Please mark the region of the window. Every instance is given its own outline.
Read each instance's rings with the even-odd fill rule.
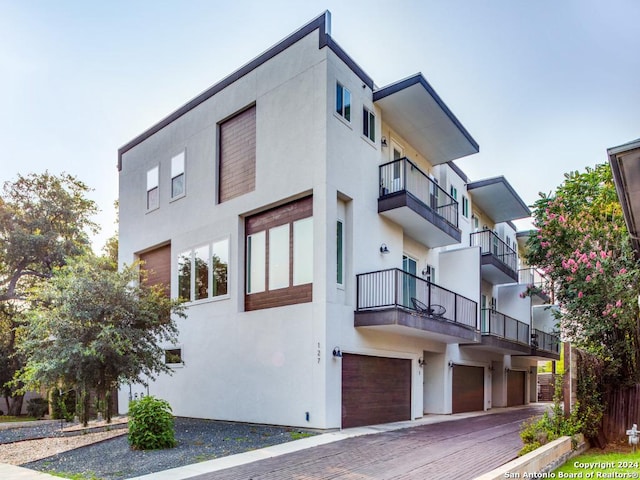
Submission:
[[[183,151],[181,153],[171,158],[171,198],[174,199],[185,195],[185,155]]]
[[[337,83],[336,90],[336,113],[342,117],[350,123],[351,117],[351,95],[349,90],[344,87],[339,83]]]
[[[337,220],[337,248],[336,263],[337,273],[336,280],[338,285],[344,285],[344,226],[342,220]]]
[[[469,202],[468,198],[464,195],[462,195],[462,214],[465,218],[469,218]]]
[[[147,186],[146,205],[147,211],[153,210],[159,208],[159,170],[158,166],[157,166],[147,171]]]
[[[375,115],[365,107],[363,110],[363,135],[373,142],[375,143]]]
[[[475,212],[472,216],[471,220],[472,224],[472,228],[476,231],[480,230],[479,229],[479,218]]]
[[[170,365],[176,365],[178,364],[183,365],[182,352],[182,348],[174,348],[172,349],[164,349],[165,359],[165,364]]]
[[[193,301],[209,299],[227,295],[228,291],[229,240],[225,239],[210,244],[204,245],[184,252],[178,256],[178,296],[185,301]]]
[[[452,185],[450,187],[450,195],[453,199],[457,201],[457,188]]]
[[[312,197],[308,197],[247,218],[245,222],[246,240],[246,282],[245,311],[311,301],[313,274],[313,232]]]

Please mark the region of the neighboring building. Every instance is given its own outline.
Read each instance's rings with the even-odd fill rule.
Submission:
[[[327,11],[139,136],[119,150],[120,192],[120,260],[144,260],[150,282],[167,284],[170,295],[188,301],[188,318],[179,320],[179,345],[165,345],[174,376],[162,376],[145,387],[134,385],[120,390],[120,406],[130,397],[147,392],[170,401],[175,415],[328,429],[418,418],[427,413],[449,413],[536,402],[536,361],[558,358],[556,343],[532,342],[532,297],[520,298],[529,283],[518,283],[518,242],[512,220],[529,216],[529,209],[503,177],[471,182],[452,161],[479,151],[478,145],[420,73],[381,88],[336,44],[329,32],[330,18]]]
[[[619,146],[610,148],[607,151],[615,185],[620,202],[622,206],[624,218],[630,235],[632,244],[638,258],[640,258],[640,138]]]

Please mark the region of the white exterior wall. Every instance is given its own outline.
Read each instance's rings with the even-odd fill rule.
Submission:
[[[500,312],[526,324],[531,326],[531,298],[527,296],[523,298],[519,295],[525,292],[527,286],[523,284],[510,284],[506,285],[500,285],[496,287],[497,310]]]
[[[554,333],[558,331],[557,325],[558,321],[555,317],[554,312],[560,308],[556,305],[540,305],[532,307],[532,327],[547,333]]]
[[[136,253],[167,241],[171,242],[172,296],[177,296],[177,255],[182,251],[223,238],[230,238],[228,299],[193,303],[188,310],[188,318],[178,321],[185,365],[176,369],[173,377],[162,376],[149,386],[149,393],[169,400],[175,415],[326,428],[325,362],[331,354],[325,342],[327,248],[325,143],[326,133],[327,49],[318,50],[318,35],[315,31],[124,154],[120,179],[120,235],[119,258],[128,264],[136,258]],[[244,221],[241,215],[308,193],[314,194],[314,268],[313,303],[243,313],[244,285]],[[256,102],[256,191],[216,205],[217,123]],[[186,148],[186,197],[169,202],[170,158]],[[160,208],[145,214],[146,170],[160,164]],[[125,386],[119,396],[121,408],[126,409],[129,391]]]

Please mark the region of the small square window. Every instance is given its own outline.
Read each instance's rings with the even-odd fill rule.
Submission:
[[[373,142],[375,143],[375,117],[374,113],[370,111],[366,108],[363,108],[363,135]]]
[[[170,365],[176,365],[178,364],[183,365],[182,352],[182,348],[175,348],[173,349],[164,349],[165,357],[165,364]]]
[[[158,166],[157,166],[147,171],[147,185],[146,206],[147,210],[157,209],[159,206],[159,170]]]
[[[344,87],[339,83],[337,83],[336,90],[336,113],[342,117],[350,123],[351,117],[351,95],[349,90]]]
[[[173,199],[185,195],[185,156],[184,152],[182,152],[171,159],[171,198]]]

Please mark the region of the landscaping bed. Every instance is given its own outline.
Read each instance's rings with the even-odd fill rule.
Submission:
[[[256,449],[287,442],[306,436],[314,435],[315,432],[294,428],[224,422],[198,419],[175,418],[175,436],[178,443],[175,448],[149,451],[134,451],[129,446],[126,435],[122,435],[90,445],[53,455],[43,459],[22,464],[23,467],[50,473],[80,474],[89,479],[120,480]],[[30,438],[39,438],[43,436],[60,437],[59,426],[45,425],[4,431],[0,431],[0,444]]]

